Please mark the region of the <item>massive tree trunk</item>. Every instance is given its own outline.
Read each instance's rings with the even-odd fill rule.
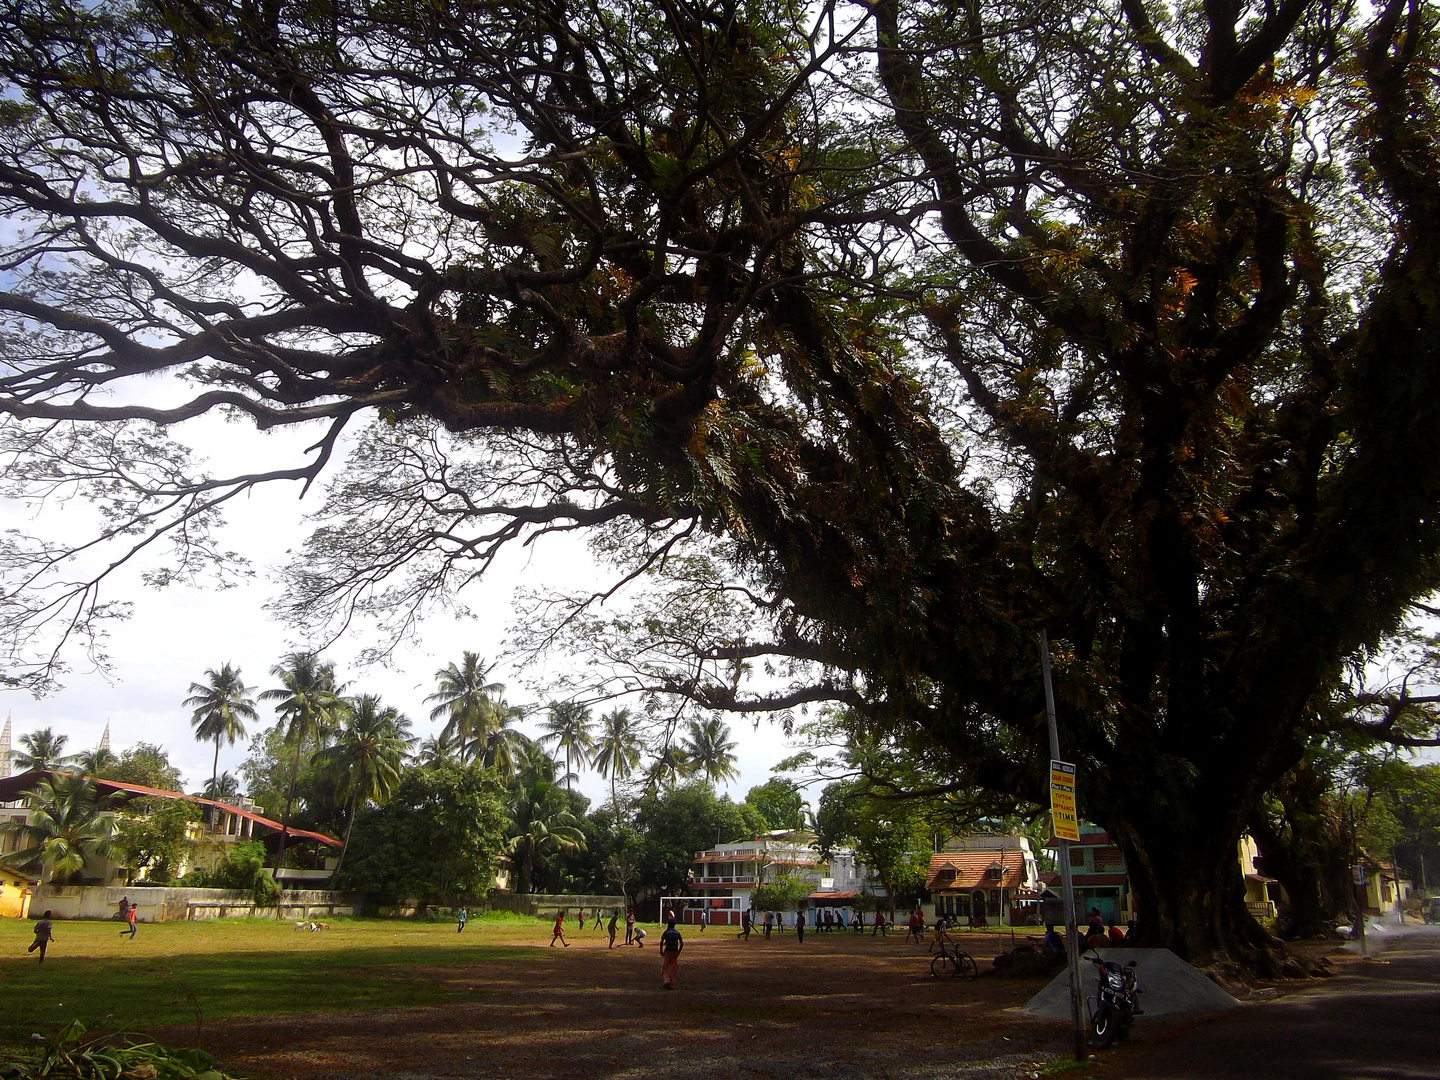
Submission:
[[[1279,975],[1282,955],[1279,943],[1249,914],[1244,901],[1244,884],[1238,861],[1239,830],[1231,826],[1210,829],[1202,820],[1185,833],[1153,820],[1128,822],[1118,830],[1117,839],[1125,857],[1137,913],[1137,937],[1140,945],[1169,948],[1188,962],[1203,967],[1232,961],[1263,975]]]

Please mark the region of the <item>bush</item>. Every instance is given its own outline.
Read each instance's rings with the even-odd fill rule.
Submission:
[[[267,907],[276,905],[281,898],[281,889],[275,879],[262,868],[256,874],[253,880],[251,891],[254,902],[257,906]]]

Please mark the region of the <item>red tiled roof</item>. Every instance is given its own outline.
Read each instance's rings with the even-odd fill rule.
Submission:
[[[1000,855],[992,851],[938,852],[932,855],[926,885],[928,891],[968,890],[982,887],[1012,889],[1025,885],[1023,856],[1016,852],[1004,853],[1003,862]],[[995,866],[1003,866],[1004,872],[1000,879],[991,878],[988,873]],[[954,870],[953,879],[942,880],[942,873],[947,870]]]
[[[861,894],[857,891],[819,891],[808,895],[807,899],[812,900],[850,900],[857,899]]]

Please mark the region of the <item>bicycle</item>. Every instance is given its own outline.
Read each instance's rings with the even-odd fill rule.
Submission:
[[[958,948],[947,948],[947,945],[954,947],[954,942],[945,937],[940,943],[940,953],[932,958],[931,965],[931,977],[956,977],[963,976],[972,980],[978,978],[979,972],[978,967],[973,957]]]

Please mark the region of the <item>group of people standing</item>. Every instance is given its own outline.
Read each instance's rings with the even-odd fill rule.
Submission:
[[[604,923],[601,908],[592,908],[590,918],[595,931],[604,927],[608,935],[608,948],[615,949],[620,919],[619,909],[613,909],[608,923]],[[625,933],[623,946],[635,945],[642,948],[647,934],[643,927],[636,926],[634,910],[626,908],[624,925]],[[565,937],[565,925],[568,909],[559,909],[552,928],[551,948],[558,942],[566,948],[570,943]],[[586,922],[586,913],[584,908],[579,908],[577,919],[578,931],[584,931]]]

